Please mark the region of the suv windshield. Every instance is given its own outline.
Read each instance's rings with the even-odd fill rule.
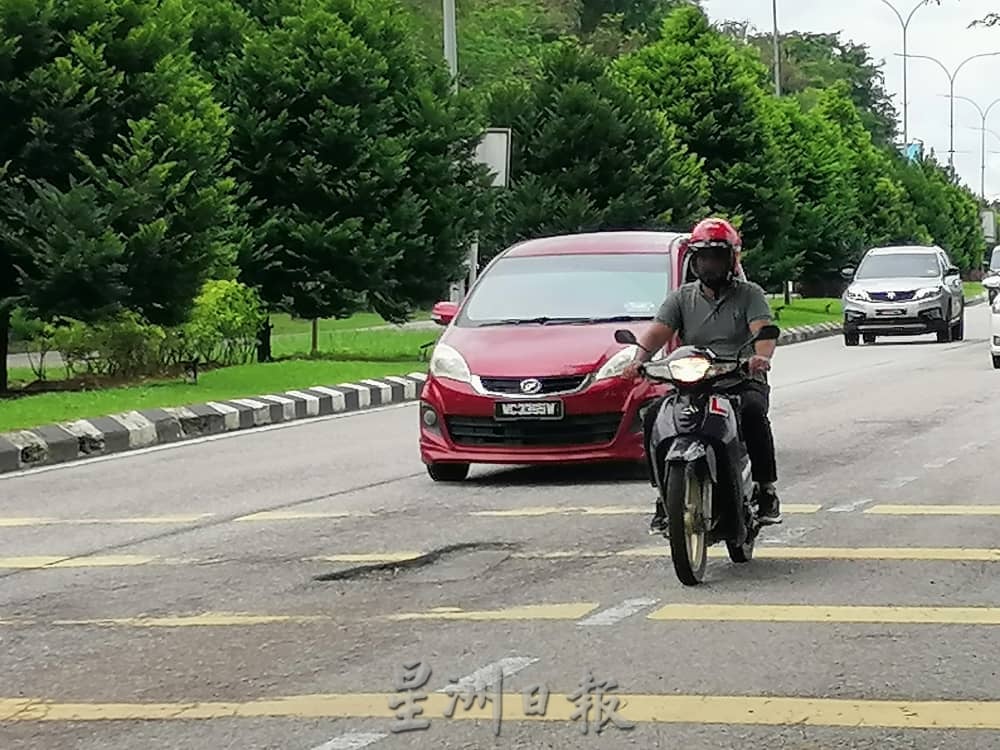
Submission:
[[[1000,246],[997,246],[993,251],[989,268],[995,271],[1000,270]]]
[[[652,319],[668,292],[670,279],[669,254],[592,254],[525,257],[511,257],[500,260],[488,270],[469,300],[456,324],[468,326],[527,323],[554,323],[629,318]]]
[[[857,279],[894,278],[932,278],[939,277],[942,273],[940,265],[936,255],[932,253],[906,253],[904,254],[883,254],[867,256],[860,266],[856,275]]]

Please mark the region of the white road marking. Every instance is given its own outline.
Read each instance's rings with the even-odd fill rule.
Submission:
[[[504,680],[540,660],[535,657],[507,657],[483,667],[470,674],[458,679],[458,685],[479,685],[486,688],[492,687],[498,667],[502,672]],[[448,686],[440,688],[435,692],[444,693],[448,690]]]
[[[957,461],[957,457],[952,457],[941,461],[932,463],[928,463],[924,465],[924,469],[931,469],[931,470],[944,468],[946,466]]]
[[[652,598],[637,598],[626,600],[620,604],[598,612],[578,622],[577,625],[581,627],[592,626],[611,626],[635,614],[645,608],[650,607],[658,603],[658,599]]]
[[[840,513],[852,512],[875,501],[869,497],[868,499],[862,499],[849,503],[843,504],[829,508],[827,512]]]
[[[353,732],[335,738],[324,744],[312,749],[315,750],[359,750],[375,743],[389,736],[383,733],[375,733]]]
[[[49,472],[77,468],[101,462],[127,459],[164,450],[172,450],[219,440],[252,436],[271,431],[306,426],[332,420],[366,416],[370,414],[399,409],[416,407],[417,402],[413,401],[324,416],[310,419],[262,426],[251,429],[217,434],[138,449],[97,457],[19,471],[0,474],[0,481]]]

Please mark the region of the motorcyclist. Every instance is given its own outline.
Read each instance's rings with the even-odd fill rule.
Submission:
[[[750,337],[771,321],[771,310],[763,290],[758,285],[739,279],[736,272],[739,265],[742,242],[739,233],[726,220],[711,218],[698,223],[691,232],[688,248],[696,281],[685,284],[667,296],[650,328],[639,338],[640,348],[635,359],[625,370],[624,377],[637,378],[639,364],[664,347],[677,332],[683,345],[707,346],[720,357],[734,357]],[[777,341],[760,341],[755,344],[755,353],[748,361],[749,376],[737,374],[731,381],[719,382],[720,389],[740,396],[740,419],[752,467],[753,478],[759,490],[759,511],[762,525],[782,523],[779,500],[775,486],[777,475],[774,443],[768,416],[770,388],[766,377]],[[668,531],[665,511],[658,498],[650,529],[650,534],[664,534]],[[647,413],[644,427],[647,439],[658,408],[658,402]]]

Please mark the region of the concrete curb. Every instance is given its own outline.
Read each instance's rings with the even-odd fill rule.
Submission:
[[[300,421],[333,414],[362,412],[372,407],[417,401],[427,376],[423,372],[403,376],[390,376],[327,387],[319,386],[269,395],[176,407],[144,410],[43,426],[0,434],[0,474],[114,454],[201,437],[248,430],[261,426]],[[843,327],[838,323],[826,323],[783,330],[778,345],[788,345],[840,335]],[[968,305],[984,301],[987,296],[982,296]]]

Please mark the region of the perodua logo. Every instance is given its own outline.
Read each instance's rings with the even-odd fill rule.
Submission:
[[[531,395],[539,393],[542,389],[542,383],[537,379],[532,378],[521,381],[520,386],[521,392],[527,395]]]

